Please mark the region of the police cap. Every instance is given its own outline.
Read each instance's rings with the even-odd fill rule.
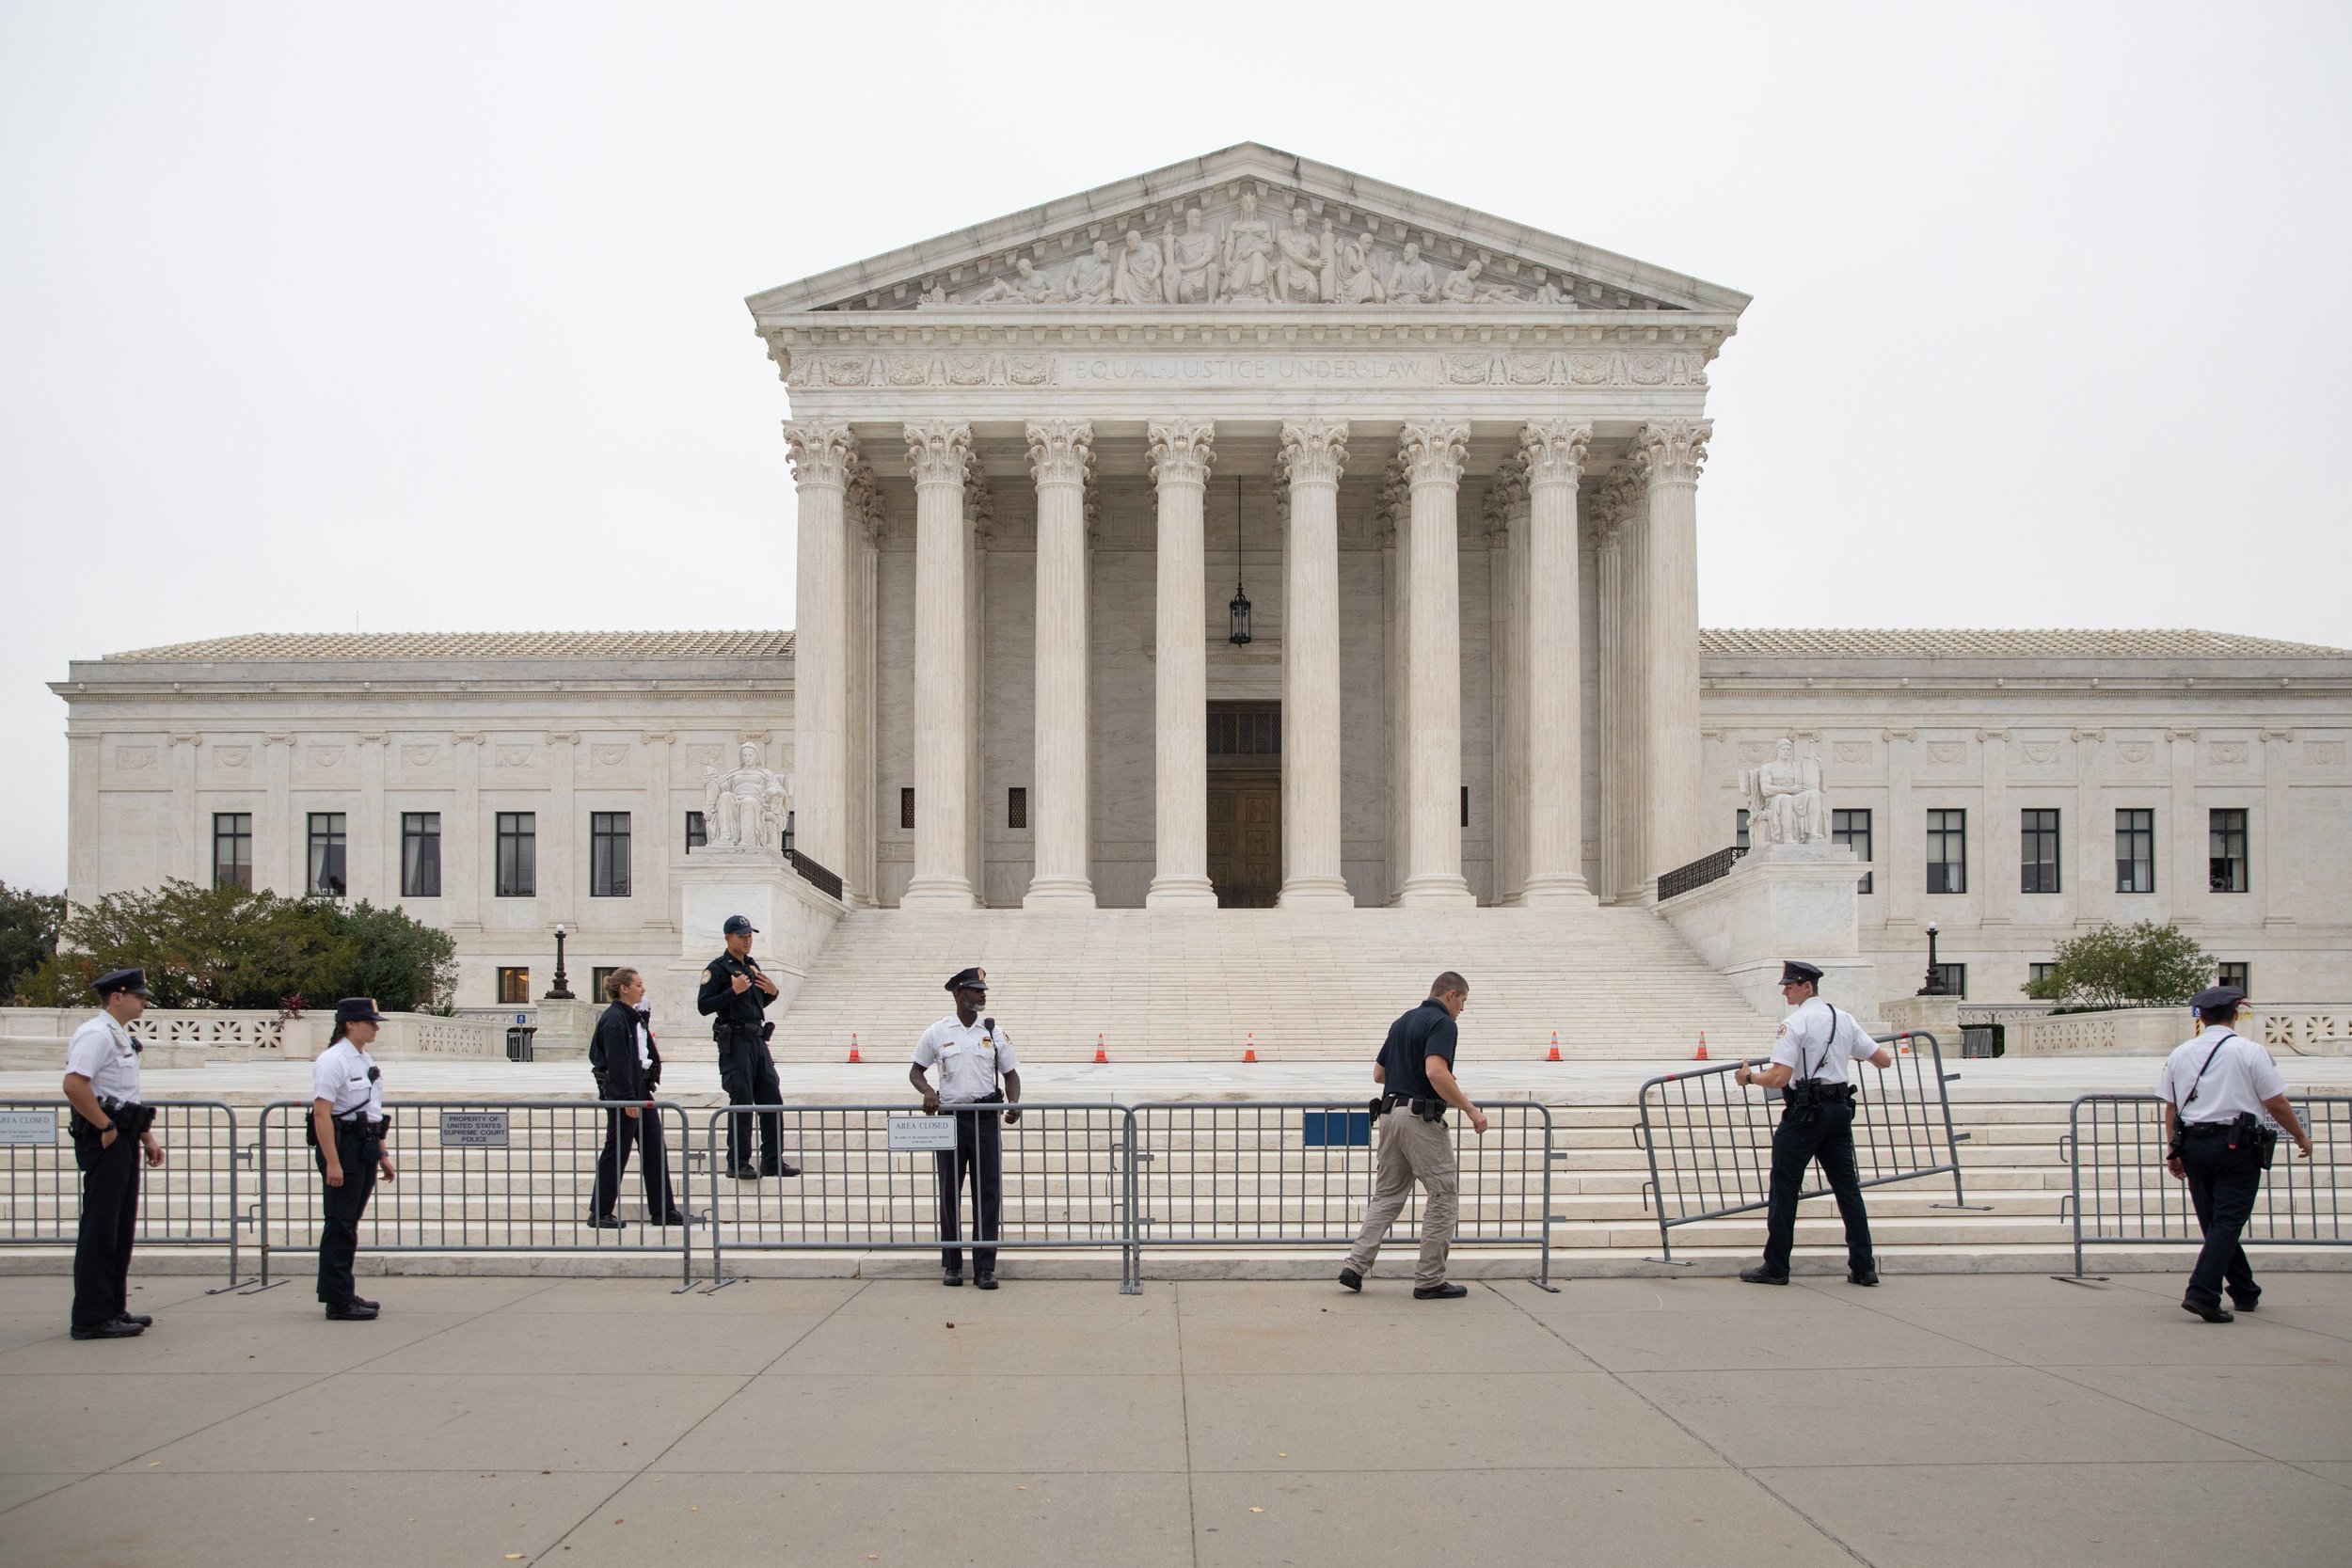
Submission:
[[[2220,1011],[2234,1007],[2245,1000],[2246,992],[2238,987],[2225,985],[2209,988],[2196,994],[2191,1000],[2191,1006],[2201,1012]]]
[[[1818,985],[1824,972],[1817,966],[1802,960],[1785,959],[1782,975],[1779,982],[1783,986],[1806,983]]]
[[[151,999],[152,993],[146,982],[143,968],[132,967],[112,971],[99,976],[93,983],[93,990],[102,997],[109,996],[118,991],[126,991],[145,999]]]
[[[746,934],[757,934],[758,928],[743,914],[735,914],[727,917],[723,927],[723,935]]]
[[[952,992],[966,989],[970,989],[986,991],[987,984],[985,970],[976,967],[969,967],[960,971],[945,983],[945,989]]]
[[[378,1011],[373,998],[362,996],[341,999],[337,1002],[335,1009],[335,1022],[342,1024],[361,1022],[383,1022],[383,1015]]]

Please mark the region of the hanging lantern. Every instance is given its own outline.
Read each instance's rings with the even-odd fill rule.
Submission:
[[[1246,645],[1251,641],[1250,617],[1251,606],[1242,583],[1242,483],[1236,475],[1236,594],[1229,604],[1230,625],[1229,641],[1235,645]]]

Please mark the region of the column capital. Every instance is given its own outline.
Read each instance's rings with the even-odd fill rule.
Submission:
[[[1204,484],[1214,461],[1214,421],[1177,419],[1147,422],[1147,443],[1154,484],[1184,483]]]
[[[810,420],[784,421],[782,430],[799,487],[825,486],[839,489],[845,487],[857,460],[857,445],[845,421]]]
[[[1084,484],[1091,466],[1093,431],[1089,420],[1049,420],[1029,421],[1025,428],[1032,474],[1037,484]]]
[[[1432,420],[1406,423],[1401,430],[1399,450],[1407,468],[1410,484],[1457,484],[1466,452],[1469,432],[1468,421],[1456,420]]]
[[[1632,461],[1652,484],[1695,484],[1706,457],[1706,448],[1712,432],[1712,420],[1672,420],[1646,423],[1632,437]]]
[[[1531,486],[1560,483],[1576,484],[1581,477],[1591,434],[1590,423],[1562,418],[1527,420],[1521,431],[1521,451],[1526,466],[1527,481]]]
[[[1283,422],[1280,431],[1278,471],[1288,484],[1313,483],[1336,483],[1343,471],[1349,426],[1345,420],[1308,420]]]
[[[911,473],[918,486],[936,484],[963,484],[971,461],[971,434],[969,424],[961,421],[935,420],[907,423],[903,428],[908,448]]]

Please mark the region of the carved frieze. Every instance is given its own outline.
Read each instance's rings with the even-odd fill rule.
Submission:
[[[306,761],[312,767],[330,769],[339,767],[343,760],[344,749],[341,747],[313,746],[306,753]]]
[[[2129,765],[2143,765],[2150,761],[2153,752],[2153,743],[2141,741],[2119,742],[2115,748],[2116,756],[2120,762]]]
[[[115,752],[115,766],[119,769],[135,770],[150,768],[155,764],[157,748],[151,746],[119,746]]]
[[[1858,765],[1867,763],[1871,757],[1871,748],[1868,742],[1850,742],[1843,741],[1835,743],[1834,753],[1836,761],[1844,765]]]
[[[596,765],[606,767],[616,767],[625,764],[629,759],[630,748],[625,744],[598,744],[592,747],[592,756]]]
[[[1950,741],[1929,742],[1928,748],[1929,761],[1936,765],[1951,766],[1963,763],[1966,756],[1966,743]]]
[[[215,767],[226,769],[241,769],[249,766],[252,749],[248,746],[224,746],[213,748],[212,758]]]
[[[2339,741],[2310,742],[2303,749],[2306,765],[2312,768],[2331,768],[2343,766],[2344,752],[2344,744]]]
[[[501,768],[512,768],[527,767],[532,762],[534,748],[526,745],[520,746],[501,745],[496,748],[495,755],[496,765]]]
[[[2056,742],[2044,741],[2028,741],[2024,743],[2021,749],[2023,761],[2035,765],[2050,765],[2058,762],[2059,748]]]
[[[2214,764],[2225,766],[2245,764],[2248,757],[2248,746],[2245,741],[2231,742],[2213,742],[2208,749],[2209,760]]]

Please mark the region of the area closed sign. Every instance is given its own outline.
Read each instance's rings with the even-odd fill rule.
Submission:
[[[45,1108],[0,1110],[0,1146],[53,1146],[57,1140],[57,1117],[53,1109]]]
[[[954,1118],[950,1116],[905,1116],[890,1117],[887,1123],[887,1148],[893,1152],[928,1152],[953,1151],[956,1146]]]

